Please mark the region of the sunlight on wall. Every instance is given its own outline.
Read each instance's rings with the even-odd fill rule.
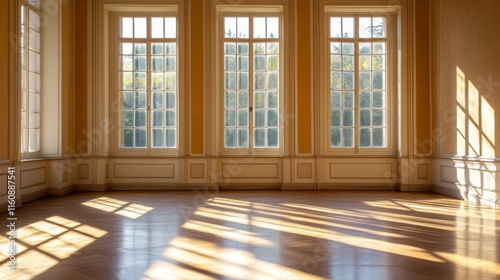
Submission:
[[[142,205],[119,200],[106,197],[102,197],[93,199],[83,203],[82,204],[90,207],[104,211],[109,212],[115,213],[119,215],[134,219],[136,219],[140,217],[146,213],[154,209],[154,208]]]
[[[458,66],[456,68],[456,103],[457,149],[456,154],[465,156],[491,158],[495,158],[495,111],[487,99],[490,92],[485,92],[483,85],[475,85]]]
[[[69,257],[90,244],[99,238],[107,234],[107,232],[100,229],[58,216],[53,216],[43,220],[39,221],[17,229],[17,257],[16,280],[29,279],[41,274],[51,268],[55,266],[61,261]],[[2,250],[0,254],[0,259],[3,263],[7,258],[6,251]]]
[[[492,106],[487,100],[492,92],[489,89],[488,84],[484,84],[485,79],[479,76],[478,80],[483,84],[475,85],[459,67],[456,67],[456,120],[457,136],[456,140],[457,148],[456,155],[489,160],[495,158],[495,111]],[[456,168],[457,188],[463,193],[467,195],[466,199],[474,200],[479,198],[491,201],[495,201],[498,196],[496,192],[497,187],[496,168],[492,167],[485,163],[466,163],[457,161],[455,167]]]

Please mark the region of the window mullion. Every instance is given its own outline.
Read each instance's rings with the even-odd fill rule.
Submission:
[[[254,131],[254,109],[255,111],[254,104],[254,89],[253,87],[254,83],[254,79],[253,60],[254,62],[253,45],[253,16],[249,16],[249,37],[248,41],[249,47],[249,58],[248,56],[249,63],[249,120],[248,124],[249,124],[248,130],[249,128],[249,152],[253,152],[254,148],[253,129]]]
[[[355,153],[359,153],[359,114],[360,116],[359,109],[359,81],[358,83],[359,75],[359,29],[358,25],[359,21],[359,17],[357,14],[354,18],[354,143]]]
[[[152,116],[151,104],[151,100],[150,95],[152,94],[151,87],[152,70],[151,67],[151,39],[150,41],[151,33],[151,18],[146,16],[146,137],[147,141],[146,146],[149,154],[151,153],[152,145],[152,121],[151,114]]]

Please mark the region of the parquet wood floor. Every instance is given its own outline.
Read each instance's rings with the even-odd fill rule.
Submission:
[[[424,279],[500,279],[500,219],[497,211],[476,206],[470,203],[431,193],[383,192],[300,192],[271,191],[137,192],[105,192],[77,193],[62,197],[48,198],[27,204],[16,211],[17,270],[14,274],[7,269],[7,251],[8,233],[5,225],[1,236],[0,279],[48,279],[52,280],[119,279],[229,279],[233,280],[248,279],[360,279]],[[2,213],[0,219],[7,225],[7,213]]]

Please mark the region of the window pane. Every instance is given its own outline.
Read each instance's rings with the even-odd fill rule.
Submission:
[[[236,88],[236,73],[234,72],[226,72],[225,75],[225,89],[231,89],[235,90]]]
[[[176,123],[176,116],[175,111],[169,110],[167,111],[166,112],[166,126],[173,127],[175,127]]]
[[[253,33],[253,37],[256,38],[265,38],[266,36],[266,18],[262,17],[255,17],[253,20],[254,26]]]
[[[341,87],[345,90],[354,90],[354,73],[352,72],[343,72],[343,87]]]
[[[344,110],[343,113],[343,126],[353,126],[354,124],[353,120],[354,112],[353,110]]]
[[[342,66],[343,64],[343,70],[348,71],[353,71],[354,69],[354,56],[346,55],[343,56],[343,61]]]
[[[167,128],[166,131],[166,147],[169,148],[175,148],[176,146],[176,129],[171,128]]]
[[[360,113],[360,126],[371,126],[370,110],[361,110]]]
[[[258,55],[254,56],[254,70],[266,70],[266,56],[262,55]]]
[[[266,110],[254,110],[254,126],[258,127],[262,127],[265,126],[265,114]]]
[[[342,36],[342,31],[341,18],[339,17],[331,17],[330,20],[330,37],[333,38],[341,38]]]
[[[382,108],[385,106],[384,103],[384,92],[382,91],[376,91],[374,92],[373,93],[373,107],[376,108]]]
[[[340,108],[341,106],[341,92],[336,91],[332,91],[330,94],[330,107],[333,108]]]
[[[277,43],[267,43],[267,54],[278,54],[279,52],[279,44]]]
[[[226,91],[225,94],[225,108],[236,108],[236,92],[232,91]]]
[[[138,111],[135,111],[135,126],[137,127],[146,126],[146,111],[142,110]]]
[[[346,92],[343,92],[343,108],[354,108],[354,92],[350,91]]]
[[[249,69],[248,60],[248,56],[240,56],[242,55],[238,56],[238,70],[243,71],[248,71]]]
[[[152,89],[155,90],[160,90],[164,88],[164,85],[163,80],[164,76],[163,73],[152,73]]]
[[[238,147],[241,148],[247,148],[248,146],[248,128],[238,128]]]
[[[164,108],[163,93],[161,92],[153,92],[153,100],[152,102],[153,108]]]
[[[342,43],[342,53],[345,54],[354,54],[354,44],[352,43]]]
[[[165,62],[165,70],[168,71],[176,71],[176,57],[174,56],[167,56]]]
[[[226,110],[225,115],[225,126],[236,126],[236,111],[234,110]]]
[[[249,44],[247,43],[238,43],[237,46],[237,53],[240,54],[249,54]]]
[[[244,126],[242,127],[248,126],[248,110],[238,110],[238,126]]]
[[[170,92],[170,91],[166,93],[166,104],[165,108],[176,108],[176,92]]]
[[[382,110],[373,110],[373,125],[376,126],[384,126],[384,111]]]
[[[386,36],[386,22],[385,18],[379,17],[374,17],[372,21],[372,33],[374,38],[385,38]]]
[[[162,129],[153,129],[152,132],[152,142],[153,140],[152,146],[155,148],[160,148],[164,147],[164,130]]]
[[[134,99],[133,92],[129,91],[124,91],[123,94],[123,108],[127,109],[129,108],[133,108],[134,104]]]
[[[130,127],[134,125],[134,111],[130,110],[125,110],[127,111],[123,111],[123,126],[128,126]]]
[[[331,120],[330,125],[333,126],[340,126],[341,120],[341,110],[331,110]]]
[[[371,52],[371,43],[359,43],[359,53],[362,54],[370,54]]]
[[[133,146],[133,135],[134,137],[133,129],[124,129],[123,132],[123,147],[130,148],[134,147]]]
[[[331,66],[331,70],[341,70],[342,64],[342,56],[340,55],[332,55],[330,64]]]
[[[247,108],[249,107],[248,102],[248,92],[244,91],[240,91],[239,93],[238,91],[238,108]]]
[[[274,148],[278,147],[278,140],[279,136],[278,132],[278,128],[269,128],[267,131],[267,137],[268,147],[270,148]]]
[[[268,94],[268,108],[277,108],[279,107],[279,103],[278,92],[276,91],[269,91]]]
[[[267,20],[267,38],[279,38],[279,19],[276,17],[268,17]]]
[[[371,70],[371,56],[367,55],[363,55],[359,57],[359,69],[362,70]]]
[[[129,54],[129,55],[133,54],[133,50],[134,48],[132,43],[122,43],[120,48],[121,54]]]
[[[248,73],[246,72],[238,72],[238,89],[243,90],[248,90],[249,85],[248,84]]]
[[[134,54],[139,55],[146,55],[147,51],[146,46],[146,44],[134,44]]]
[[[236,44],[234,43],[225,43],[224,46],[224,53],[227,54],[236,54]]]
[[[373,88],[376,89],[384,89],[385,87],[385,77],[384,72],[375,71],[377,72],[373,72]]]
[[[177,29],[176,18],[174,17],[166,17],[165,19],[164,17],[165,23],[165,38],[176,38]]]
[[[370,90],[371,88],[371,73],[369,72],[361,72],[360,75],[360,89],[363,90]]]
[[[151,21],[152,35],[151,33],[152,38],[164,38],[164,23],[163,18],[157,17],[155,17],[151,19]]]
[[[163,50],[163,44],[161,43],[153,43],[152,46],[152,54],[155,55],[162,55],[164,53]]]
[[[275,55],[271,55],[273,56],[268,56],[268,62],[267,60],[268,70],[278,70],[279,68],[279,56]]]
[[[254,81],[254,89],[257,90],[265,90],[266,88],[266,73],[264,72],[257,72],[253,75],[255,76]]]
[[[360,17],[359,20],[359,37],[362,38],[371,38],[372,36],[372,26],[371,17]]]
[[[341,90],[341,72],[331,72],[331,82],[330,80],[331,85],[330,85],[332,90]]]
[[[176,43],[166,43],[165,46],[165,52],[163,52],[167,55],[176,55],[176,45],[177,47]]]
[[[135,129],[135,147],[140,148],[145,148],[146,146],[146,129],[141,128],[139,129]]]
[[[163,123],[164,118],[163,115],[163,111],[159,110],[156,110],[152,112],[153,116],[152,117],[152,126],[164,126],[164,121]]]
[[[254,129],[254,147],[259,148],[264,148],[266,145],[266,129],[262,128],[258,128]]]
[[[262,91],[257,91],[259,92],[254,92],[254,108],[264,108],[265,106],[266,96],[266,92]]]
[[[354,36],[354,18],[348,18],[344,17],[343,19],[342,17],[342,38],[353,38]]]
[[[333,43],[333,41],[330,45],[330,50],[331,54],[340,54],[341,52],[341,43]]]
[[[342,130],[343,136],[343,144],[342,142],[343,147],[353,147],[353,131],[355,131],[351,128],[345,128]]]
[[[360,95],[360,108],[370,108],[371,104],[370,96],[370,92],[361,92]]]
[[[176,88],[176,73],[174,72],[167,72],[165,75],[165,89],[170,90],[175,90]]]
[[[236,129],[234,128],[226,128],[225,131],[225,147],[232,148],[236,147],[236,137],[235,132],[236,134]]]
[[[382,128],[374,128],[373,131],[373,139],[372,139],[374,148],[375,147],[383,147],[385,146],[384,142],[384,134],[385,136],[384,129]]]
[[[146,38],[147,36],[147,25],[146,18],[134,18],[134,38]]]
[[[120,59],[121,65],[120,70],[127,71],[133,71],[133,57],[128,55],[123,55],[125,56],[121,56],[121,61]]]
[[[268,126],[278,126],[278,110],[268,110]]]
[[[249,18],[245,17],[238,17],[237,20],[237,38],[248,38],[249,30]]]
[[[140,92],[135,92],[135,108],[145,109],[146,107],[146,92],[142,91],[138,91]]]
[[[235,38],[236,36],[236,18],[234,17],[226,17],[225,20],[224,24],[225,28],[225,37],[228,38]]]
[[[268,75],[268,86],[267,88],[271,90],[275,90],[278,89],[279,85],[279,77],[278,72],[269,72]]]
[[[364,128],[360,129],[360,147],[371,147],[371,133],[369,128]]]
[[[331,147],[340,147],[341,141],[341,130],[338,128],[331,128],[330,137],[330,143]]]

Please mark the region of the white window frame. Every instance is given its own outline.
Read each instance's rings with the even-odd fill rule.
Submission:
[[[40,7],[36,7],[27,0],[19,1],[20,8],[19,11],[19,32],[21,41],[19,46],[19,50],[21,54],[19,67],[20,73],[20,98],[21,102],[20,107],[20,120],[21,124],[20,133],[20,152],[21,158],[36,158],[41,156],[42,141],[42,99],[43,95],[42,91],[42,67],[43,63],[42,46],[42,9],[43,1],[38,1]],[[30,38],[30,31],[31,25],[29,15],[31,11],[39,16],[38,29],[38,69],[38,79],[32,80],[30,76],[30,64],[31,64],[29,52],[31,40],[36,38]],[[38,100],[30,99],[30,90],[34,82],[38,88]],[[32,122],[38,122],[37,127],[31,128],[38,131],[35,140],[30,134],[29,130]],[[31,106],[38,107],[37,118],[30,118]],[[37,149],[30,151],[30,141],[36,141]],[[25,29],[21,33],[21,28]],[[22,64],[24,64],[24,69],[22,69]],[[24,51],[21,50],[24,46]]]
[[[326,155],[369,156],[384,156],[395,155],[397,152],[397,117],[398,95],[400,79],[398,56],[398,17],[399,7],[363,7],[325,6],[320,23],[320,39],[321,45],[320,60],[320,116],[319,120],[320,128],[320,146],[321,154]],[[330,142],[330,48],[330,17],[376,17],[381,16],[386,17],[387,21],[386,82],[386,127],[387,131],[386,146],[379,148],[359,148],[359,97],[358,99],[359,90],[355,90],[354,107],[354,147],[350,148],[335,147],[331,147]],[[357,76],[359,70],[356,64],[354,75],[355,77],[354,84],[359,83]],[[357,36],[358,31],[355,25],[355,39]],[[355,44],[355,56],[358,56]]]
[[[181,148],[182,120],[180,111],[182,102],[183,82],[183,66],[181,61],[183,54],[183,47],[181,43],[182,30],[177,5],[163,6],[159,9],[139,8],[135,9],[130,7],[121,8],[117,7],[109,14],[109,72],[110,108],[109,112],[110,116],[112,131],[109,136],[111,154],[122,155],[141,155],[164,156],[178,156]],[[175,109],[176,129],[176,146],[169,148],[153,148],[151,144],[151,140],[152,121],[151,116],[152,108],[150,95],[152,91],[150,79],[148,78],[147,86],[146,123],[147,143],[146,148],[133,148],[120,147],[119,142],[120,137],[119,122],[119,90],[118,85],[119,79],[118,75],[119,71],[119,50],[120,42],[127,39],[120,38],[120,17],[147,17],[148,34],[146,38],[139,40],[147,42],[148,46],[157,39],[151,39],[150,29],[150,18],[155,17],[176,17],[176,36],[175,40],[176,46],[176,105]],[[150,63],[151,62],[147,61],[148,69],[148,73],[151,74]],[[151,57],[149,48],[147,57]]]
[[[257,5],[253,6],[247,5],[233,6],[219,5],[217,9],[216,50],[216,71],[214,76],[216,77],[216,103],[217,121],[216,125],[217,129],[217,154],[221,155],[240,156],[248,156],[249,154],[257,156],[283,156],[285,141],[285,122],[284,117],[286,98],[285,93],[288,87],[287,80],[289,64],[286,59],[288,50],[287,45],[287,31],[285,27],[285,13],[282,6],[272,5]],[[250,132],[254,127],[251,126],[253,119],[253,111],[249,113],[249,123],[248,148],[225,148],[225,129],[224,82],[224,44],[225,40],[224,35],[224,17],[279,17],[280,32],[279,41],[280,46],[279,59],[279,114],[278,135],[279,139],[277,148],[257,148],[253,147],[253,139]],[[251,44],[255,41],[250,32],[249,36],[243,41]],[[249,89],[249,107],[254,108],[252,97]],[[249,84],[253,82],[253,78],[249,70]],[[253,56],[249,56],[250,61]]]

